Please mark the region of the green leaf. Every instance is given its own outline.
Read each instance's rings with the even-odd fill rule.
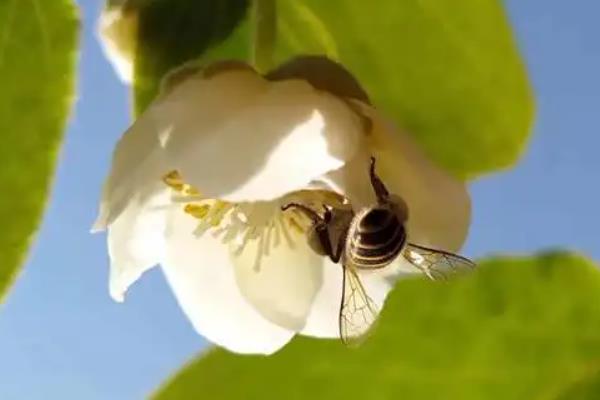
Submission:
[[[496,258],[481,263],[479,271],[469,276],[446,283],[433,283],[423,280],[401,281],[388,301],[373,335],[359,349],[350,349],[335,341],[298,338],[275,355],[268,357],[234,355],[222,350],[214,350],[188,365],[154,396],[158,399],[221,398],[232,399],[258,398],[263,399],[445,399],[499,399],[555,399],[556,388],[562,388],[589,374],[590,366],[597,366],[600,359],[600,274],[593,264],[575,255],[552,253],[533,258]]]
[[[500,0],[469,0],[458,3],[453,0],[391,0],[368,3],[349,0],[327,1],[317,0],[291,1],[282,0],[280,4],[280,40],[295,52],[324,52],[349,68],[370,93],[374,104],[392,116],[398,124],[414,134],[416,139],[433,159],[457,176],[468,178],[514,164],[523,149],[532,123],[533,103],[524,67],[517,50]],[[289,50],[280,51],[279,61],[284,59]]]
[[[411,133],[434,160],[458,177],[469,178],[512,165],[523,151],[531,128],[533,116],[533,100],[523,63],[518,53],[501,1],[497,0],[468,0],[457,3],[453,0],[383,0],[373,3],[351,0],[278,0],[277,40],[274,59],[277,65],[298,54],[324,54],[344,64],[364,85],[375,104]],[[160,0],[168,5],[169,15],[164,6],[152,12],[153,18],[147,17],[147,32],[142,34],[144,44],[138,60],[141,65],[136,76],[136,96],[141,110],[155,93],[158,80],[166,70],[189,58],[202,56],[206,60],[229,58],[249,59],[252,31],[247,10],[233,0],[224,1],[218,11],[208,0],[196,2]],[[159,43],[157,53],[152,50],[152,40]]]
[[[600,396],[600,365],[596,364],[590,366],[588,373],[584,373],[583,377],[566,388],[560,388],[560,394],[555,397],[548,396],[547,399],[558,400],[597,400]]]
[[[0,300],[14,279],[42,215],[69,111],[74,99],[76,48],[78,21],[76,9],[72,1],[68,0],[5,0],[0,3],[0,114],[0,131],[3,139],[0,148],[0,185],[3,189],[3,194],[0,198],[0,220],[2,224],[0,231]]]

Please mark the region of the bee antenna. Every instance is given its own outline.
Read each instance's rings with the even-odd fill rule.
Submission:
[[[381,180],[376,173],[375,168],[376,161],[375,157],[371,156],[370,161],[370,167],[369,172],[371,183],[376,195],[378,200],[380,203],[384,202],[388,199],[389,195],[389,191],[387,189],[385,185]]]

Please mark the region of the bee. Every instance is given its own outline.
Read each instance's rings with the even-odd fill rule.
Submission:
[[[449,274],[473,269],[476,265],[467,258],[448,252],[408,242],[405,226],[408,219],[408,206],[399,196],[390,193],[375,171],[375,159],[371,158],[369,173],[372,187],[376,195],[377,203],[361,209],[356,213],[350,208],[333,208],[326,205],[322,214],[303,204],[297,203],[289,203],[283,206],[281,210],[295,209],[305,214],[313,222],[307,234],[308,244],[316,253],[330,258],[333,263],[341,263],[343,271],[342,293],[339,314],[339,332],[342,342],[348,345],[360,344],[376,320],[380,308],[368,295],[358,275],[358,271],[374,271],[387,267],[399,257],[403,257],[416,270],[432,280],[446,279]]]

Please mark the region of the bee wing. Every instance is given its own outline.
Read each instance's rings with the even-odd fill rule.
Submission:
[[[406,247],[403,254],[405,259],[416,268],[432,280],[444,280],[453,275],[473,270],[477,265],[466,258],[456,254],[409,243]]]
[[[360,345],[366,337],[366,335],[376,320],[379,313],[380,308],[367,294],[354,266],[350,265],[344,265],[341,307],[339,314],[339,322],[340,336],[343,343],[347,345],[354,346]]]

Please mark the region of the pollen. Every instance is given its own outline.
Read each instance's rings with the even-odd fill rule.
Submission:
[[[162,177],[162,182],[174,191],[173,201],[179,202],[183,204],[183,211],[199,221],[198,232],[202,232],[209,228],[215,228],[219,227],[228,213],[234,208],[233,204],[223,201],[203,198],[198,190],[192,186],[186,183],[180,173],[176,170],[172,170]]]
[[[210,206],[206,204],[186,204],[184,207],[184,212],[192,216],[197,219],[202,219],[207,215],[210,210]]]
[[[162,177],[162,181],[168,186],[174,190],[178,192],[182,192],[185,186],[185,184],[182,179],[178,171],[174,170],[173,170],[166,174]]]
[[[180,173],[176,170],[172,170],[166,174],[162,177],[162,181],[168,186],[176,192],[184,195],[193,196],[199,196],[200,192],[195,188],[184,181]]]

